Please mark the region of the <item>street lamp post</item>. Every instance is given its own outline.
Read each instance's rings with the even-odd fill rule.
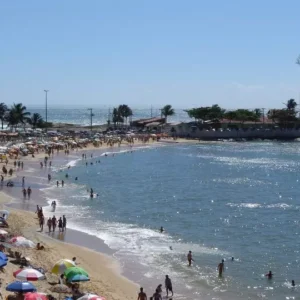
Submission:
[[[46,121],[45,119],[46,123],[46,132],[47,130],[47,124],[48,126],[47,121],[47,113],[48,115],[47,108],[47,95],[49,91],[50,90],[44,90],[45,94],[45,101],[46,99],[45,104],[45,117]]]
[[[92,133],[93,119],[93,115],[94,117],[93,110],[92,108],[87,109],[90,111],[90,129]]]

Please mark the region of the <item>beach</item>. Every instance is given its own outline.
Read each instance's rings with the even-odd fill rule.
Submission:
[[[90,276],[90,282],[81,284],[81,290],[85,292],[91,292],[113,300],[132,299],[137,296],[139,286],[122,275],[124,271],[117,260],[113,256],[114,252],[103,241],[99,239],[74,230],[68,230],[62,235],[57,233],[50,235],[44,226],[44,232],[40,232],[38,218],[35,212],[36,205],[44,206],[48,206],[41,189],[47,187],[47,173],[51,172],[49,169],[40,167],[40,162],[44,160],[45,154],[43,151],[33,157],[27,156],[18,158],[25,163],[23,169],[14,166],[13,160],[8,160],[7,169],[13,168],[14,172],[12,176],[7,176],[0,194],[0,204],[3,209],[7,209],[11,212],[7,221],[10,226],[8,232],[14,236],[19,235],[23,236],[36,243],[40,243],[46,248],[42,252],[35,249],[25,249],[22,254],[30,259],[30,263],[35,266],[45,269],[47,280],[35,282],[39,292],[50,293],[49,288],[56,282],[58,282],[58,277],[50,273],[52,267],[58,259],[76,257],[80,267],[84,268]],[[95,148],[93,145],[88,145],[83,149],[72,150],[68,156],[61,152],[50,157],[53,166],[65,169],[69,163],[80,158],[82,153],[90,155],[90,153],[98,154],[119,152],[124,148],[132,151],[141,147],[156,146],[160,147],[164,143],[156,143],[152,141],[149,143],[136,143],[134,147],[128,148],[127,144],[122,144],[121,147],[114,147],[104,146]],[[3,287],[14,280],[13,272],[19,269],[19,266],[9,262],[5,269],[5,273],[0,275],[3,280]],[[22,197],[21,189],[22,191],[21,180],[24,175],[26,186],[31,186],[33,192],[30,200]],[[15,185],[13,188],[6,187],[5,183],[8,179],[14,181]],[[183,140],[175,141],[166,139],[166,143],[182,143]],[[3,296],[11,294],[3,290]]]
[[[79,265],[85,269],[90,275],[91,281],[86,283],[82,284],[82,290],[104,296],[108,299],[132,299],[136,296],[137,286],[132,282],[121,276],[119,267],[117,263],[113,258],[86,248],[64,243],[48,237],[46,235],[39,232],[37,216],[33,213],[14,209],[10,209],[10,214],[7,222],[11,225],[8,231],[13,233],[17,233],[37,243],[40,242],[45,248],[45,250],[28,249],[23,250],[23,254],[30,258],[30,262],[35,266],[41,267],[47,270],[47,280],[35,282],[39,292],[50,293],[49,289],[52,285],[48,283],[58,282],[58,278],[50,272],[56,261],[63,258],[71,259],[76,256]],[[0,274],[0,276],[3,280],[3,286],[6,286],[10,282],[14,281],[13,272],[20,268],[16,265],[9,263],[5,268],[5,273]],[[3,205],[11,200],[7,195],[1,193],[1,204]],[[11,293],[3,291],[4,296]]]

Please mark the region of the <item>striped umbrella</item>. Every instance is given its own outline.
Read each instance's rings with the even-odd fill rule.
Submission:
[[[67,269],[71,267],[75,267],[77,265],[71,260],[66,259],[62,259],[57,262],[56,262],[51,271],[51,273],[58,275],[63,274]]]
[[[25,237],[20,236],[12,238],[9,242],[12,244],[12,245],[16,247],[33,248],[35,247],[35,244],[31,241],[25,238]]]
[[[16,277],[16,279],[28,281],[36,281],[45,279],[45,275],[38,271],[38,270],[27,268],[29,269],[21,269],[13,273],[14,277]]]
[[[87,294],[77,299],[78,300],[106,300],[104,297],[93,294]]]
[[[36,287],[29,282],[26,282],[16,281],[7,285],[6,288],[7,291],[16,292],[31,292],[36,291]]]
[[[30,293],[26,293],[24,299],[25,300],[47,300],[47,298],[46,294],[39,293],[35,293],[29,292]]]

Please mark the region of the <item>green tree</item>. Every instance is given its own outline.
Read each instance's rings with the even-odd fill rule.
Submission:
[[[3,130],[3,124],[6,117],[6,116],[8,109],[6,105],[7,104],[1,103],[0,104],[0,113],[1,127]]]
[[[22,103],[14,104],[13,104],[13,105],[8,112],[6,119],[8,123],[9,126],[17,128],[16,127],[20,124],[25,125],[31,113],[26,111],[26,106],[22,106],[24,105]]]
[[[44,126],[44,121],[40,114],[36,113],[35,113],[30,117],[32,118],[28,118],[27,122],[31,125],[33,129],[38,128],[36,127],[40,128]]]
[[[285,103],[287,110],[291,111],[295,111],[297,106],[298,105],[294,99],[290,99],[286,102],[288,103]]]
[[[126,125],[127,123],[128,116],[129,117],[133,115],[132,109],[127,105],[123,104],[124,105],[119,105],[118,109],[119,115],[123,118],[123,122],[125,118]]]
[[[226,113],[225,111],[224,118],[229,120],[229,124],[234,120],[236,120],[237,116],[235,111],[227,111]]]
[[[115,126],[119,124],[119,123],[123,123],[124,121],[123,117],[122,117],[118,108],[113,108],[112,117],[112,122],[113,122]]]
[[[219,120],[224,118],[224,115],[226,111],[219,106],[220,105],[215,104],[210,107],[203,107],[195,108],[185,111],[188,113],[189,117],[194,118],[199,121],[199,120],[206,121],[210,120],[214,121]]]
[[[172,116],[175,115],[175,112],[171,105],[166,105],[161,109],[161,113],[165,118],[165,123],[167,123],[167,120],[168,116]]]

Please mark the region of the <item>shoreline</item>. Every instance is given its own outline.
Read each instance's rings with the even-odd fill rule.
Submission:
[[[41,233],[37,231],[38,226],[35,213],[36,205],[48,206],[43,190],[48,187],[46,178],[35,186],[34,179],[41,176],[30,176],[36,173],[45,173],[45,169],[39,169],[38,162],[44,157],[44,152],[31,159],[28,156],[25,161],[29,169],[26,168],[8,179],[19,179],[24,175],[26,178],[26,185],[30,185],[34,190],[31,200],[22,200],[21,191],[19,194],[17,189],[22,188],[17,183],[13,189],[3,186],[0,195],[0,205],[6,209],[11,211],[11,215],[15,220],[15,215],[22,220],[31,220],[35,219],[36,226],[31,226],[25,221],[26,225],[22,231],[23,235],[27,238],[40,242],[47,247],[57,249],[57,253],[63,253],[60,248],[67,246],[67,249],[74,255],[69,255],[68,258],[75,256],[79,258],[79,253],[90,251],[94,253],[93,257],[101,262],[101,267],[106,267],[106,277],[110,271],[109,280],[113,282],[113,286],[117,286],[122,290],[114,294],[114,296],[108,295],[105,291],[101,291],[100,295],[105,296],[109,299],[119,300],[124,299],[131,299],[137,295],[139,289],[139,285],[128,278],[119,261],[113,256],[115,252],[99,237],[74,229],[68,229],[64,236],[59,236],[57,232],[54,236],[50,236],[46,233]],[[144,143],[135,145],[131,148],[126,145],[119,147],[98,147],[100,148],[89,147],[72,152],[66,157],[61,153],[52,159],[53,165],[60,162],[66,169],[69,162],[81,159],[81,153],[84,151],[89,153],[93,150],[96,155],[93,157],[103,156],[104,153],[117,153],[124,150],[131,151],[139,148],[161,146],[162,143]],[[93,271],[93,264],[89,262],[91,268],[90,273],[97,273]],[[64,167],[60,166],[61,170]],[[81,264],[85,267],[85,264]]]
[[[124,298],[124,293],[116,298],[108,297],[108,299],[131,299],[136,296],[140,285],[145,287],[146,292],[151,295],[156,283],[145,278],[141,280],[141,276],[145,271],[140,265],[136,264],[131,265],[130,261],[122,261],[113,255],[118,251],[110,248],[101,237],[74,228],[68,229],[66,235],[60,236],[57,233],[53,236],[46,233],[36,233],[38,226],[36,227],[26,231],[26,236],[32,237],[35,241],[37,239],[43,243],[48,244],[52,247],[52,242],[56,245],[57,242],[75,247],[82,248],[93,251],[102,256],[99,260],[103,260],[112,273],[110,279],[118,285],[122,286],[126,281],[126,290],[129,289],[129,298]],[[18,194],[18,185],[14,188],[4,188],[3,192],[13,200],[5,205],[8,210],[12,209],[23,215],[23,217],[30,219],[35,218],[36,205],[41,205],[45,208],[49,206],[44,190],[50,187],[46,179],[49,168],[39,168],[39,162],[44,157],[44,153],[40,153],[37,157],[27,161],[30,169],[17,174],[16,179],[20,179],[23,175],[26,176],[26,185],[29,184],[33,189],[33,194],[30,201],[22,199],[21,191]],[[82,159],[81,154],[84,152],[89,153],[93,152],[93,158],[102,157],[106,154],[112,153],[113,154],[126,151],[136,151],[140,149],[160,147],[164,146],[163,142],[138,143],[131,147],[124,145],[120,147],[89,147],[72,151],[68,156],[62,153],[56,154],[51,159],[53,163],[53,168],[58,176],[57,170],[66,170],[69,164]],[[175,143],[165,143],[166,146],[190,144],[201,144],[201,142],[189,141],[182,140]],[[35,183],[37,177],[40,181]],[[103,297],[108,294],[102,293]],[[92,158],[88,157],[87,161]],[[72,167],[77,165],[75,163]]]

